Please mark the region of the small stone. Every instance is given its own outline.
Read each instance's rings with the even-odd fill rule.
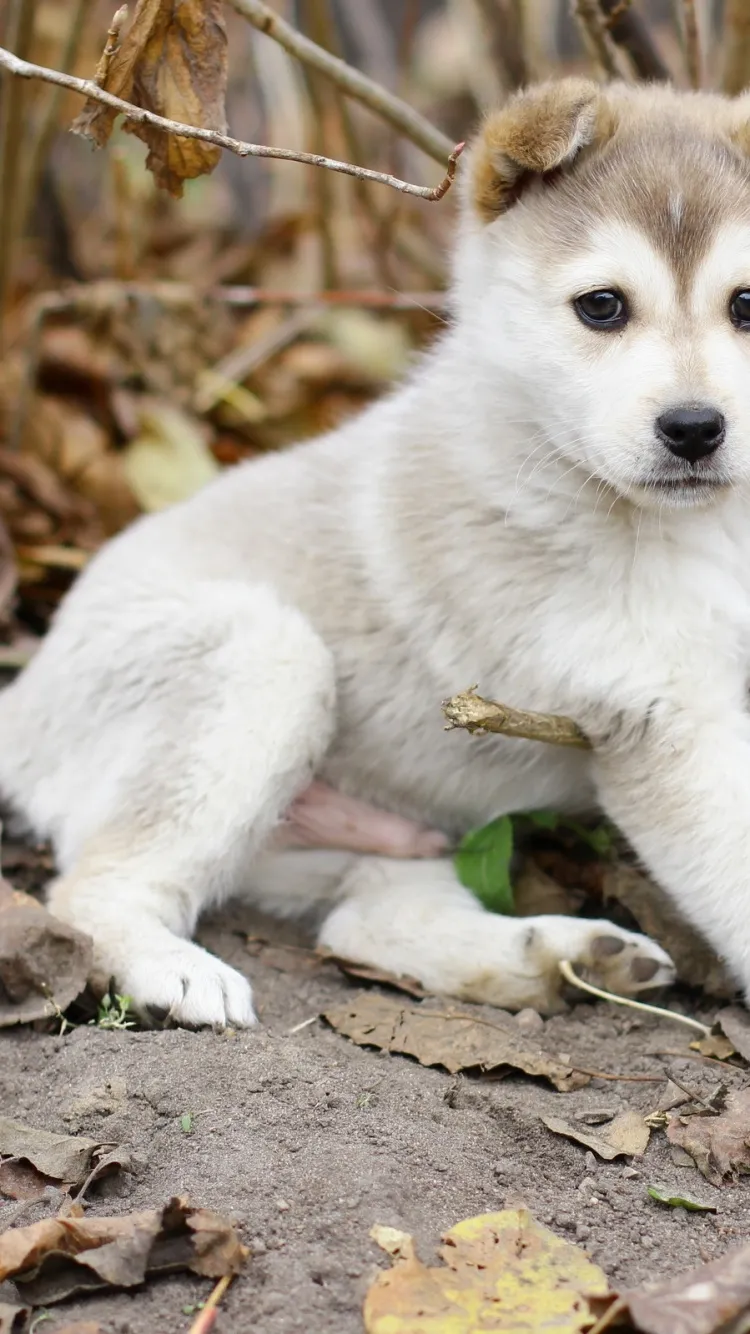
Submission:
[[[559,1052],[557,1059],[562,1063],[568,1065],[571,1063],[571,1055],[568,1053]]]
[[[586,1167],[589,1172],[596,1171],[598,1166],[598,1160],[592,1151],[588,1150],[585,1155],[584,1162]]]
[[[597,1183],[595,1179],[590,1176],[586,1176],[581,1182],[578,1187],[578,1191],[583,1194],[589,1195],[597,1189]]]
[[[267,1247],[265,1241],[261,1238],[253,1238],[250,1243],[250,1250],[252,1255],[262,1255],[267,1253]]]
[[[682,1206],[675,1206],[671,1212],[674,1220],[683,1223],[688,1223],[688,1212],[686,1208]]]
[[[591,1234],[591,1228],[586,1224],[580,1222],[576,1224],[575,1233],[577,1239],[583,1241],[587,1240]]]
[[[285,1212],[289,1211],[290,1207],[289,1203],[282,1199],[276,1201],[277,1207],[280,1212]]]
[[[496,1177],[504,1177],[511,1173],[513,1168],[513,1161],[506,1158],[497,1160],[493,1166],[493,1172]]]
[[[639,1178],[641,1174],[639,1171],[631,1166],[626,1166],[622,1168],[620,1175],[623,1179],[630,1179]]]
[[[515,1022],[520,1030],[527,1035],[534,1035],[540,1033],[544,1028],[544,1020],[540,1014],[532,1008],[527,1007],[517,1013],[515,1017]]]
[[[653,1249],[656,1244],[654,1238],[647,1234],[641,1236],[640,1241],[641,1245],[646,1249],[649,1250]]]

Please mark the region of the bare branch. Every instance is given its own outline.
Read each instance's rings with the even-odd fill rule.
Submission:
[[[37,79],[70,89],[87,98],[103,103],[129,119],[181,137],[202,140],[243,157],[258,157],[292,161],[328,169],[347,175],[387,185],[401,193],[436,202],[446,194],[454,179],[457,161],[464,145],[459,143],[448,155],[448,169],[442,181],[434,188],[419,186],[391,175],[320,155],[244,142],[211,130],[186,125],[160,116],[133,105],[107,92],[91,80],[86,80],[22,60],[0,47],[0,67],[19,78]]]
[[[618,79],[624,77],[624,73],[618,64],[617,51],[609,31],[598,0],[574,0],[574,14],[578,22],[584,44],[592,59],[606,79]]]
[[[600,0],[606,23],[614,42],[627,53],[639,78],[669,83],[671,75],[660,54],[647,23],[641,15],[631,7],[630,0]],[[745,0],[738,0],[742,5]]]
[[[724,15],[724,36],[722,45],[724,49],[724,67],[722,75],[722,89],[727,95],[735,96],[750,86],[750,6],[746,0],[725,0]]]
[[[472,689],[443,702],[442,707],[450,728],[463,728],[471,732],[480,731],[497,733],[511,737],[538,741],[550,744],[590,749],[590,743],[575,722],[568,717],[516,709],[483,699]]]
[[[256,28],[280,44],[288,53],[326,77],[345,93],[361,102],[419,147],[429,156],[442,163],[448,159],[453,146],[446,136],[404,101],[297,30],[261,0],[228,0],[233,8]]]

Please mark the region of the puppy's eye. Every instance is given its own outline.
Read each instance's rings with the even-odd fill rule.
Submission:
[[[583,294],[574,301],[574,307],[579,318],[584,323],[592,327],[604,330],[620,329],[627,323],[628,311],[624,297],[619,292],[602,289]],[[750,303],[750,293],[746,294]]]
[[[750,329],[750,290],[739,290],[734,295],[730,303],[730,317],[736,328],[743,329]]]

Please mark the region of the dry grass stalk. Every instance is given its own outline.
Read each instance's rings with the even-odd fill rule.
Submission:
[[[444,164],[452,146],[447,137],[405,102],[301,33],[260,0],[228,0],[233,8],[259,30],[275,40],[291,55],[326,77],[348,95],[363,103],[405,137],[409,139],[429,156]]]
[[[13,271],[21,224],[20,185],[23,168],[24,140],[23,131],[26,95],[23,86],[7,78],[0,91],[0,181],[3,185],[0,200],[0,346],[4,340],[5,318],[10,277]],[[6,38],[21,58],[28,54],[32,37],[37,0],[11,0],[6,13],[5,31]]]
[[[579,26],[585,47],[600,74],[607,80],[628,77],[618,61],[617,50],[609,30],[598,0],[574,0],[574,14]]]
[[[696,0],[680,0],[681,22],[687,71],[690,87],[696,90],[702,87],[702,62],[700,36],[696,6]]]
[[[724,66],[722,73],[722,88],[725,93],[735,96],[750,86],[750,5],[747,0],[725,0],[723,43]]]
[[[640,14],[632,8],[630,0],[600,0],[607,27],[614,42],[626,52],[638,77],[642,79],[664,82],[670,81],[671,75],[660,54],[648,25]]]
[[[0,48],[0,67],[20,79],[37,79],[67,88],[95,101],[99,101],[137,123],[147,124],[173,135],[205,141],[243,157],[251,156],[299,162],[386,185],[402,193],[435,202],[443,197],[453,182],[458,158],[464,145],[458,145],[447,155],[448,169],[442,181],[434,188],[419,186],[391,175],[320,155],[244,142],[214,131],[190,126],[162,117],[126,102],[100,88],[91,80],[85,80],[19,59],[10,51]]]

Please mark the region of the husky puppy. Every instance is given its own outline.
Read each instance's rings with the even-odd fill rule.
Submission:
[[[455,258],[452,326],[402,387],[330,436],[230,472],[187,503],[138,522],[99,553],[73,589],[37,657],[0,699],[0,792],[37,834],[52,838],[61,874],[49,892],[52,911],[93,935],[97,969],[141,1008],[190,1024],[252,1024],[252,992],[244,978],[189,940],[201,910],[237,893],[282,916],[322,907],[321,942],[340,954],[417,977],[431,990],[511,1008],[559,1004],[558,962],[566,957],[621,993],[671,980],[671,961],[655,943],[604,922],[548,916],[522,920],[489,915],[458,882],[448,856],[387,857],[342,850],[281,850],[273,841],[284,813],[312,781],[453,838],[505,811],[603,809],[621,828],[656,879],[726,961],[739,985],[750,993],[750,152],[750,101],[567,79],[525,90],[487,120],[461,167],[463,207]],[[505,702],[574,716],[595,744],[592,753],[444,732],[438,702],[471,680]]]

